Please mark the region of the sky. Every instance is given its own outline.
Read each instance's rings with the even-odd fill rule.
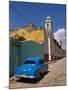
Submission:
[[[65,26],[66,22],[66,6],[63,4],[53,4],[39,3],[21,2],[14,1],[10,1],[9,4],[9,29],[11,30],[12,29],[21,27],[30,23],[31,23],[35,25],[40,27],[44,27],[44,21],[48,15],[49,16],[52,18],[53,24],[53,30],[55,38],[58,40],[57,38],[58,38],[58,35],[55,35],[59,33],[60,36],[59,37],[61,37],[61,34],[63,31],[64,33],[62,37],[65,37],[66,25]],[[60,38],[59,39],[63,39],[61,38]]]

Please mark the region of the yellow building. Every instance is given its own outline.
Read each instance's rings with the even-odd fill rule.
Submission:
[[[44,40],[44,30],[42,28],[36,27],[31,24],[29,24],[27,25],[22,27],[14,30],[10,30],[10,37],[14,37],[12,38],[17,39],[20,37],[23,37],[27,40],[32,40],[38,43],[42,43]]]

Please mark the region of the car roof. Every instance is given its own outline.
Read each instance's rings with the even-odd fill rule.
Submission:
[[[39,57],[29,57],[25,60],[28,61],[29,60],[37,62],[41,60],[41,58]]]

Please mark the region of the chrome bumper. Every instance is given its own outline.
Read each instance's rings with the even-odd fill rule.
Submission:
[[[32,79],[36,78],[36,76],[32,76],[20,75],[15,75],[15,77],[27,78],[31,78]]]

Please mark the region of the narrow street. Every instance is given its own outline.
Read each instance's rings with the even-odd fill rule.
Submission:
[[[34,87],[32,88],[36,87],[40,87],[49,86],[54,86],[65,85],[66,84],[66,80],[65,75],[66,77],[66,71],[65,73],[66,69],[65,71],[66,64],[66,60],[65,59],[67,58],[63,58],[59,60],[58,60],[55,62],[53,62],[49,64],[49,68],[48,73],[46,73],[43,75],[41,76],[44,76],[39,79],[41,80],[37,80],[23,79],[19,79],[15,81],[16,80],[8,81],[10,82],[9,86],[11,87],[9,88],[23,88]]]

